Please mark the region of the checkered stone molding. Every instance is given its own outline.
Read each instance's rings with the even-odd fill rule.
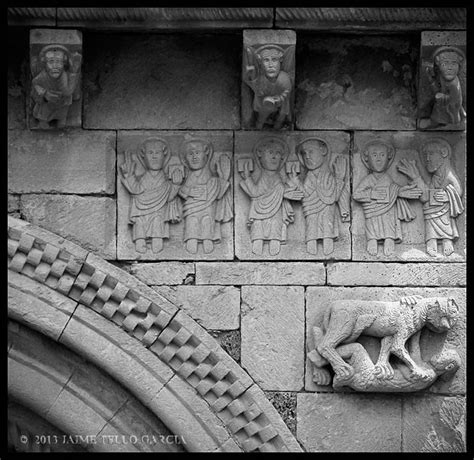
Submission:
[[[275,409],[244,370],[224,352],[215,339],[189,316],[131,275],[64,239],[9,215],[8,220],[8,269],[20,273],[41,283],[88,307],[114,323],[138,340],[165,363],[195,390],[197,395],[204,399],[244,451],[301,451],[301,447],[290,432]]]

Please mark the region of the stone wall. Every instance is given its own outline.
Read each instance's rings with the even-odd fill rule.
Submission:
[[[246,223],[250,199],[243,193],[237,160],[248,155],[262,133],[243,129],[240,116],[242,43],[242,29],[249,25],[233,22],[233,29],[195,30],[189,25],[164,34],[158,27],[145,33],[131,20],[129,30],[89,30],[91,19],[61,11],[59,15],[44,16],[42,26],[83,28],[82,127],[55,131],[29,130],[27,116],[31,81],[28,60],[30,26],[20,23],[18,11],[12,11],[9,34],[8,87],[8,212],[70,240],[133,275],[196,320],[250,376],[272,402],[304,450],[312,452],[410,452],[465,449],[464,415],[466,390],[465,379],[466,256],[465,213],[458,218],[459,235],[452,254],[433,257],[425,253],[422,203],[413,203],[414,221],[402,224],[403,240],[392,255],[367,253],[362,205],[350,200],[351,220],[339,223],[339,236],[331,253],[309,253],[305,246],[304,218],[301,203],[294,204],[295,222],[288,226],[287,242],[277,254],[253,252]],[[408,27],[368,16],[372,34],[348,34],[328,16],[311,28],[312,13],[283,8],[276,10],[276,27],[272,19],[274,8],[255,18],[257,27],[297,29],[294,129],[282,133],[294,156],[297,144],[310,137],[323,138],[335,153],[348,158],[348,185],[351,195],[367,172],[360,158],[364,145],[372,139],[382,139],[395,145],[397,157],[420,161],[420,144],[437,135],[448,141],[453,148],[452,165],[465,186],[465,135],[462,130],[431,133],[419,128],[417,116],[418,77],[423,30],[444,29],[440,18],[424,18],[432,29]],[[462,363],[455,376],[416,393],[375,393],[339,392],[313,383],[307,349],[311,326],[319,308],[333,299],[371,299],[391,301],[410,295],[454,297],[462,317],[446,338],[461,353]],[[164,138],[176,153],[182,140],[190,135],[211,140],[217,152],[230,152],[233,165],[230,186],[234,219],[222,225],[222,238],[211,253],[185,251],[183,244],[183,222],[170,227],[170,237],[161,253],[135,251],[127,216],[130,199],[119,177],[126,151],[149,137]],[[393,163],[389,173],[401,185],[408,183]]]

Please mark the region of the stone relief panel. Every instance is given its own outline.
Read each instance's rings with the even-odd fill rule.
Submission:
[[[211,133],[203,131],[192,133],[140,131],[142,132],[120,132],[118,138],[118,213],[118,258],[146,260],[184,259],[233,259],[232,223],[233,217],[232,178],[231,174],[232,152],[232,133]]]
[[[271,128],[277,130],[292,127],[293,117],[295,73],[295,55],[296,33],[290,30],[243,30],[242,94],[242,120],[244,128],[254,128],[258,129]]]
[[[456,393],[464,393],[465,331],[465,291],[459,289],[419,288],[373,288],[369,291],[363,288],[309,288],[307,294],[307,358],[306,389],[319,391],[323,389],[341,391],[354,390],[360,392],[413,392],[427,389],[431,392],[450,391]]]
[[[380,129],[409,130],[416,128],[416,68],[418,60],[418,43],[409,36],[360,36],[354,37],[330,36],[326,34],[319,36],[298,37],[297,64],[297,73],[295,109],[296,125],[298,129]]]
[[[81,85],[82,41],[82,32],[75,30],[41,29],[32,29],[30,33],[30,68],[32,77],[31,86],[31,92],[29,104],[29,127],[33,129],[59,129],[67,127],[80,127],[82,120],[81,113],[82,96]]]
[[[464,130],[466,125],[466,32],[445,32],[423,31],[421,37],[421,42],[418,97],[418,128],[432,130]]]
[[[361,132],[355,134],[353,161],[353,225],[352,230],[353,260],[360,260],[461,261],[465,260],[465,200],[464,196],[465,172],[465,138],[464,134],[446,133],[441,137],[422,133],[403,132],[378,134]]]
[[[319,131],[278,135],[267,133],[236,133],[234,175],[235,185],[235,229],[236,255],[240,260],[269,258],[274,260],[321,259],[349,259],[351,255],[350,232],[350,183],[349,134]]]

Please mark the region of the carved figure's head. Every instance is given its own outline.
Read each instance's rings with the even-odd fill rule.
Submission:
[[[192,170],[199,170],[203,168],[207,163],[212,152],[212,145],[208,142],[201,139],[192,139],[185,142],[184,147],[184,160],[188,166]]]
[[[451,146],[445,139],[441,138],[434,138],[425,143],[422,147],[422,153],[424,156],[428,172],[433,173],[437,171],[441,166],[448,162],[452,154],[452,150]]]
[[[165,163],[166,158],[169,154],[169,148],[167,142],[160,138],[148,138],[143,142],[140,154],[147,168],[151,170],[158,170],[162,169]]]
[[[451,348],[443,348],[440,352],[432,356],[428,361],[435,371],[437,375],[441,375],[445,373],[452,373],[456,371],[460,367],[461,363],[461,359],[459,353],[455,350]]]
[[[459,48],[448,46],[444,46],[446,47],[441,47],[436,50],[433,57],[435,64],[439,70],[442,77],[447,81],[452,81],[458,74],[461,65],[464,60],[464,54]]]
[[[395,154],[395,150],[393,146],[383,141],[379,140],[375,140],[367,144],[362,154],[362,159],[367,168],[372,171],[377,172],[383,172],[387,170],[393,159]]]
[[[277,45],[265,45],[257,49],[256,54],[258,58],[262,64],[264,70],[267,77],[271,79],[276,78],[280,72],[281,64],[284,53],[283,49]]]
[[[329,155],[329,148],[325,141],[317,138],[310,138],[302,142],[297,148],[297,155],[302,163],[305,165],[308,170],[313,170],[317,169],[323,165]]]
[[[255,148],[255,153],[258,158],[263,169],[271,171],[279,171],[289,154],[288,147],[283,140],[276,138],[267,138],[258,143]]]
[[[434,298],[426,299],[427,306],[426,313],[426,317],[427,321],[426,326],[431,330],[438,333],[448,331],[456,323],[459,313],[459,309],[453,298],[440,297],[438,298]]]
[[[40,53],[40,60],[44,65],[46,71],[50,77],[56,79],[60,77],[64,70],[68,61],[69,51],[64,46],[60,45],[48,45],[43,48]]]

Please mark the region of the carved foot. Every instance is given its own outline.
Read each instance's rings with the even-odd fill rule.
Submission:
[[[269,245],[269,251],[270,255],[275,255],[279,254],[281,245],[280,241],[276,240],[270,240]]]
[[[154,253],[158,253],[162,251],[163,249],[163,239],[161,238],[152,238],[152,250]]]
[[[445,256],[450,256],[454,251],[452,240],[446,239],[444,239],[443,242],[443,252]]]
[[[418,368],[419,369],[412,369],[410,373],[410,379],[416,381],[423,380],[427,381],[433,377],[426,371],[422,369]]]
[[[38,127],[40,129],[48,129],[50,128],[49,123],[43,120],[41,120],[40,122],[39,120]]]
[[[367,251],[370,255],[375,256],[377,256],[377,240],[373,239],[372,239],[367,242]]]
[[[389,238],[386,238],[384,242],[384,253],[387,257],[388,256],[392,255],[395,251],[395,242],[393,239]]]
[[[392,379],[394,376],[394,372],[392,367],[388,364],[376,364],[374,368],[374,374],[377,378],[381,379],[388,380]]]
[[[328,370],[326,369],[318,368],[314,367],[316,368],[313,368],[313,382],[319,385],[329,385],[331,382],[331,376]]]
[[[205,254],[208,254],[212,252],[214,248],[214,245],[212,240],[203,240],[203,249]]]
[[[328,255],[332,253],[334,249],[334,242],[332,238],[324,238],[323,241],[323,251],[325,255]]]
[[[306,243],[306,248],[308,253],[315,255],[317,254],[318,250],[317,244],[317,240],[311,240]]]
[[[135,248],[137,252],[142,253],[142,254],[146,252],[146,244],[145,239],[137,239],[135,242]]]
[[[426,246],[426,251],[429,256],[434,257],[438,256],[437,247],[437,240],[435,239],[431,239],[427,241]]]
[[[261,255],[263,254],[263,240],[254,240],[252,244],[252,251],[254,254]]]
[[[187,251],[193,254],[196,254],[198,249],[198,240],[196,239],[190,239],[186,241],[186,247]]]
[[[354,374],[355,372],[353,367],[346,363],[340,365],[338,363],[337,367],[334,367],[334,369],[335,373],[339,379],[343,380],[347,380],[351,378]]]

